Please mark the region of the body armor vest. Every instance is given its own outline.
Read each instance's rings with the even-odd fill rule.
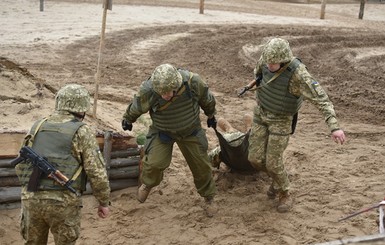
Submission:
[[[150,111],[151,117],[153,122],[153,126],[157,129],[166,133],[176,134],[184,137],[193,134],[200,125],[200,118],[199,120],[200,108],[197,99],[195,98],[194,91],[192,91],[189,83],[190,73],[186,71],[179,70],[182,76],[183,80],[183,84],[180,89],[185,85],[185,89],[183,93],[179,95],[177,99],[169,104],[164,110],[158,110],[167,102],[160,98],[159,101],[159,105],[151,110]]]
[[[80,126],[84,125],[84,123],[76,121],[71,121],[63,123],[56,123],[44,122],[38,130],[38,131],[35,135],[32,147],[39,155],[43,157],[68,178],[71,179],[79,167],[79,163],[72,154],[72,141],[75,134]],[[65,190],[67,189],[46,176],[42,176],[39,182],[38,190]],[[23,165],[22,174],[19,179],[22,185],[27,185],[32,173],[33,167],[27,160],[26,164],[18,164]],[[85,187],[86,178],[84,172],[70,185],[77,190],[84,191]],[[31,132],[35,132],[38,122],[32,126]]]
[[[293,115],[298,112],[301,106],[302,102],[302,97],[297,97],[293,95],[289,92],[289,82],[294,72],[301,62],[297,59],[294,59],[284,72],[282,72],[278,77],[271,81],[269,80],[276,74],[271,72],[265,67],[262,68],[263,79],[262,80],[257,94],[260,104],[262,108],[274,113],[282,115]]]

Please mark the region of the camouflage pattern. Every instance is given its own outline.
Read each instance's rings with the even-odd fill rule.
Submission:
[[[182,84],[182,77],[181,75],[175,67],[169,64],[162,64],[155,68],[155,69],[152,74],[151,78],[153,89],[154,91],[160,95],[163,95],[169,92],[174,90],[176,91]]]
[[[317,108],[322,114],[328,127],[332,131],[340,128],[333,105],[324,89],[321,86],[312,76],[308,71],[304,64],[300,64],[294,73],[289,82],[289,87],[288,89],[291,94],[298,97],[302,96],[304,100],[306,100],[310,102],[317,107]],[[262,69],[265,65],[264,60],[260,59],[254,71],[255,77],[262,73]]]
[[[21,233],[26,240],[26,244],[47,244],[39,242],[35,243],[31,241],[45,241],[51,226],[52,235],[62,241],[55,244],[75,244],[74,242],[79,235],[80,227],[80,208],[82,204],[82,199],[68,190],[27,192],[27,186],[23,186],[21,191],[22,209]],[[104,161],[101,153],[94,133],[88,125],[84,125],[79,128],[73,139],[72,146],[72,155],[82,164],[92,188],[93,194],[100,204],[107,207],[109,204],[110,189]],[[55,123],[63,123],[74,119],[73,115],[65,111],[56,111],[53,115],[48,118],[48,122]],[[41,204],[46,204],[43,209]],[[69,215],[66,219],[64,214]]]
[[[143,184],[151,188],[159,185],[163,178],[164,170],[168,168],[171,163],[173,148],[176,143],[183,155],[192,173],[194,179],[194,183],[199,194],[204,197],[215,195],[216,191],[215,183],[212,176],[212,171],[207,153],[208,148],[208,144],[205,132],[201,127],[200,113],[198,113],[192,118],[186,118],[195,123],[187,131],[182,128],[175,131],[176,132],[163,131],[158,128],[153,123],[149,128],[144,147],[144,155],[142,159],[143,169],[140,177]],[[177,79],[172,81],[178,81],[174,88],[181,86],[182,81],[189,81],[190,72],[186,70],[182,70],[176,71],[172,66],[165,64],[156,68],[151,79],[145,81],[141,84],[139,92],[128,106],[123,116],[126,121],[133,123],[143,114],[149,112],[152,122],[155,114],[162,113],[170,115],[175,107],[171,105],[163,110],[159,111],[159,107],[166,102],[159,95],[162,91],[157,91],[153,88],[156,80],[163,71],[171,70]],[[202,110],[206,116],[210,117],[216,114],[216,103],[215,98],[209,89],[207,84],[202,80],[198,74],[193,73],[190,84],[190,88],[193,96],[188,104],[183,100],[176,99],[173,104],[185,103],[186,109],[180,108],[181,111],[185,111],[190,110],[194,107]],[[172,114],[173,123],[169,119],[169,124],[175,124],[176,120],[183,121],[185,118],[179,118],[180,112]],[[187,96],[188,90],[186,89],[180,96]],[[161,130],[162,132],[162,141],[159,137]]]
[[[90,107],[90,97],[89,93],[86,88],[80,85],[76,84],[68,84],[62,88],[58,91],[55,100],[56,98],[55,109],[58,110],[69,111],[71,112],[80,113],[88,111]]]
[[[288,41],[281,38],[273,38],[264,45],[262,52],[262,57],[263,61],[267,64],[275,64],[286,63],[292,60],[293,56],[292,52],[290,48],[289,43]]]
[[[56,245],[74,245],[79,237],[80,235],[81,211],[81,204],[79,200],[68,198],[64,202],[51,199],[44,199],[34,199],[22,200],[21,227],[21,234],[24,240],[24,244],[38,245],[39,244],[47,244],[49,228],[51,231]],[[60,197],[60,192],[56,194]]]
[[[133,102],[129,104],[123,116],[126,121],[133,123],[143,114],[150,112],[150,117],[154,113],[156,113],[161,104],[166,102],[152,89],[152,83],[151,79],[143,82],[140,86],[139,93],[134,96]],[[194,94],[194,100],[198,101],[199,106],[207,117],[211,117],[216,114],[216,102],[214,96],[209,89],[207,83],[204,82],[199,75],[194,73],[191,81],[190,88]],[[180,74],[184,74],[182,81],[187,81],[189,72],[185,70],[180,70]],[[183,92],[187,94],[187,91]],[[174,101],[177,103],[178,100]]]
[[[279,191],[288,191],[290,185],[283,161],[283,154],[288,144],[291,128],[292,120],[292,116],[278,115],[263,109],[257,104],[254,111],[253,125],[249,139],[249,160],[256,169],[267,172],[272,178],[274,186],[279,186]],[[302,96],[304,100],[310,101],[321,112],[330,131],[333,131],[340,128],[336,116],[333,105],[325,91],[321,86],[311,75],[308,71],[305,65],[301,63],[294,72],[289,81],[288,92],[297,97]],[[287,41],[280,39],[272,39],[265,48],[254,70],[255,78],[262,74],[263,67],[268,63],[280,63],[283,61],[288,61],[293,58]],[[273,61],[276,53],[286,54]],[[279,50],[276,52],[272,49],[275,47]]]
[[[292,116],[278,116],[267,111],[263,111],[259,106],[256,106],[254,112],[254,120],[249,139],[249,154],[248,159],[253,166],[257,170],[266,172],[278,185],[281,191],[288,191],[290,183],[285,168],[283,160],[283,153],[288,145],[291,127]]]
[[[238,131],[234,131],[236,132],[226,133],[222,134],[224,138],[225,138],[227,142],[231,142],[228,144],[232,146],[237,146],[241,144],[243,142],[243,138],[241,138],[232,142],[231,141],[240,137],[244,135],[244,133]],[[208,153],[209,160],[213,168],[214,167],[215,168],[219,167],[219,166],[222,161],[219,156],[221,151],[221,150],[220,146],[219,146],[215,148]]]

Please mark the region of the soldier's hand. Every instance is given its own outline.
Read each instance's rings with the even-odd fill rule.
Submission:
[[[127,130],[131,131],[133,127],[132,123],[128,122],[127,121],[123,119],[122,122],[122,129],[126,131]]]
[[[98,209],[98,213],[97,211],[99,217],[101,218],[105,218],[108,217],[109,213],[109,207],[104,207],[100,205],[99,205]]]
[[[342,145],[346,141],[346,137],[343,130],[339,129],[335,131],[333,131],[331,136],[334,142],[338,143]]]
[[[215,116],[211,116],[213,117],[207,119],[207,126],[209,127],[213,127],[211,128],[216,129],[217,123]]]
[[[238,97],[240,97],[250,89],[249,86],[246,85],[246,86],[239,90],[238,95]]]

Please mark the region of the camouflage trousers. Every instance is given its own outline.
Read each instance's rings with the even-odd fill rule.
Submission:
[[[56,245],[72,245],[76,243],[80,233],[81,209],[80,205],[72,205],[74,204],[51,199],[22,199],[21,222],[21,234],[24,240],[24,245],[38,245],[47,244],[49,230],[52,234]]]
[[[174,143],[177,144],[185,159],[192,173],[195,186],[199,194],[203,197],[215,196],[216,192],[216,187],[213,178],[211,165],[209,161],[207,152],[208,148],[208,143],[204,129],[197,129],[196,134],[185,137],[180,137],[176,135],[161,135],[157,130],[151,129],[149,130],[144,148],[144,155],[142,160],[143,166],[141,177],[142,183],[151,188],[160,184],[163,178],[163,171],[169,167],[171,162]]]
[[[272,179],[274,188],[280,191],[288,191],[290,184],[283,160],[283,154],[288,145],[291,130],[292,116],[277,115],[264,110],[257,105],[254,110],[254,114],[253,123],[249,140],[249,154],[248,159],[253,166],[257,170],[266,172]]]
[[[210,151],[208,154],[209,160],[212,166],[213,167],[217,169],[222,161],[220,158],[221,149],[220,146],[218,146]],[[240,136],[246,135],[244,133],[237,131],[229,133],[224,133],[223,136],[226,140],[232,146],[237,146],[241,144],[243,139],[236,140],[236,139],[242,137]]]

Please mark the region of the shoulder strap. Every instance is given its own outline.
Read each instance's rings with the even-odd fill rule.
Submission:
[[[169,107],[171,103],[175,101],[186,89],[186,86],[189,93],[191,93],[189,85],[191,84],[192,76],[193,78],[193,74],[191,71],[189,74],[189,79],[187,84],[185,83],[182,84],[184,85],[180,87],[176,95],[179,95],[177,96],[175,96],[169,101],[159,108],[158,107],[158,111],[161,111]]]
[[[265,86],[276,79],[278,77],[290,66],[295,59],[294,57],[293,59],[284,66],[277,72],[276,72],[272,78],[263,85],[261,86]]]
[[[45,121],[47,121],[48,118],[44,118],[39,122],[38,122],[36,127],[35,128],[33,133],[31,132],[25,137],[23,142],[23,146],[32,146],[35,136],[42,125]]]

